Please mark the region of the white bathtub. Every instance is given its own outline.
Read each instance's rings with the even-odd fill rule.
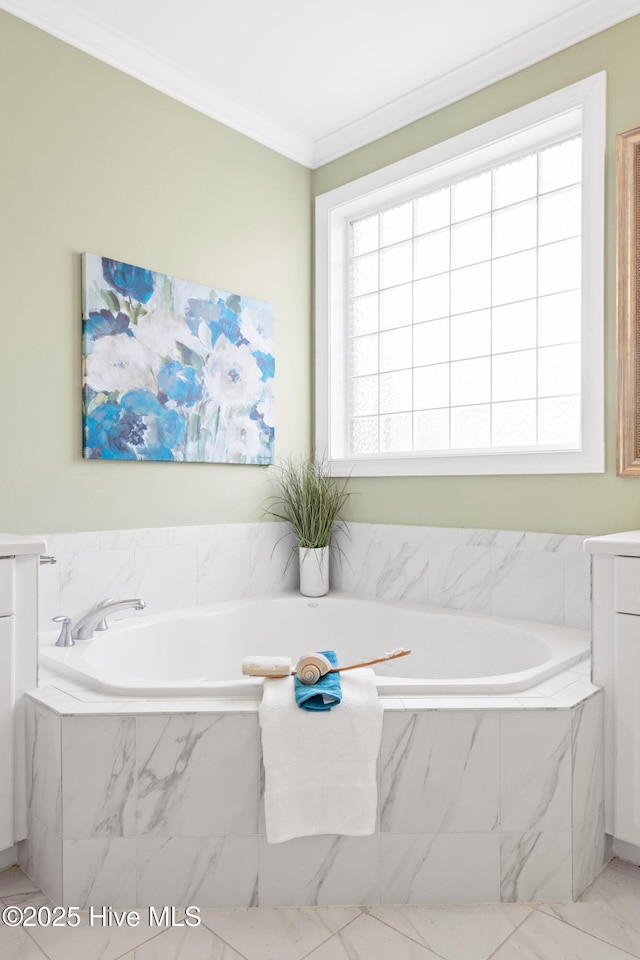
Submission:
[[[171,697],[195,696],[260,698],[263,679],[241,676],[241,661],[247,655],[288,655],[295,662],[302,653],[334,648],[342,665],[379,655],[398,646],[411,647],[413,655],[376,667],[379,694],[399,697],[439,694],[494,694],[524,690],[576,662],[589,652],[589,633],[584,631],[419,605],[381,602],[337,593],[315,600],[288,593],[112,622],[109,630],[71,648],[55,648],[56,633],[41,635],[40,658],[44,667],[121,695]]]

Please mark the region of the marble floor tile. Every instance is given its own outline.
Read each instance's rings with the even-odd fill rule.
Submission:
[[[519,904],[491,905],[469,905],[461,906],[423,906],[417,905],[393,907],[389,906],[372,907],[370,914],[409,937],[423,944],[447,960],[487,960],[493,953],[531,913],[531,907]]]
[[[52,926],[30,928],[30,934],[49,960],[116,960],[152,938],[161,935],[162,928],[149,926],[147,910],[139,910],[140,922],[138,926],[127,926],[103,925],[95,920],[92,926],[88,911],[81,912],[81,923],[77,926],[50,927]],[[4,956],[0,951],[0,956],[5,960]]]
[[[0,926],[0,957],[4,960],[46,960],[46,956],[26,931],[21,928],[13,928]]]
[[[10,894],[0,899],[0,904],[5,907],[12,906],[22,908],[29,906],[38,907],[47,905],[51,907],[55,906],[54,902],[42,891],[38,887],[37,889],[27,892],[18,894]]]
[[[11,928],[0,925],[0,960],[538,960],[629,960],[640,955],[640,868],[614,858],[577,903],[549,903],[534,909],[525,904],[477,904],[442,906],[398,906],[202,910],[200,927],[150,927],[147,911],[141,909],[138,927],[91,926],[85,910],[78,928]],[[17,867],[0,872],[0,904],[33,902],[44,896]]]
[[[313,908],[254,909],[208,910],[202,911],[202,918],[207,927],[239,951],[248,960],[298,960],[330,938],[336,932],[361,914],[361,910],[356,907],[317,907]]]
[[[173,928],[146,942],[124,956],[120,960],[246,960],[239,953],[203,925],[196,927]],[[262,955],[266,960],[267,954]]]
[[[441,960],[433,952],[369,915],[362,915],[333,936],[329,941],[308,954],[308,960],[392,960]]]
[[[640,957],[640,911],[638,907],[640,900],[640,867],[620,860],[612,860],[577,903],[550,903],[541,905],[540,910],[614,945],[636,957]]]
[[[494,955],[495,960],[629,960],[629,955],[613,946],[538,911],[534,912]]]
[[[6,899],[11,897],[15,894],[23,894],[31,892],[38,892],[40,888],[17,866],[13,866],[0,872],[0,898]]]

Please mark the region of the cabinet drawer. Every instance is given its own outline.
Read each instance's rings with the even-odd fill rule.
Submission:
[[[615,608],[616,612],[640,615],[640,557],[615,557]]]
[[[10,615],[14,613],[14,562],[13,558],[0,558],[0,616]]]

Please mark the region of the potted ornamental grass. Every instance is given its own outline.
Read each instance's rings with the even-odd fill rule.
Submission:
[[[305,596],[317,597],[326,595],[329,590],[329,564],[331,540],[335,529],[343,526],[342,512],[350,495],[346,490],[347,480],[331,477],[325,460],[290,459],[276,467],[276,491],[267,501],[266,514],[290,524],[299,544],[300,592]]]

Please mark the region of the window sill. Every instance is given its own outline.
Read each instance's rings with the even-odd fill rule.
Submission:
[[[465,452],[458,455],[429,456],[388,454],[372,458],[328,459],[331,475],[359,477],[414,476],[508,475],[523,475],[605,473],[604,448],[598,450],[569,452],[563,451],[528,453],[487,453],[469,455]]]

